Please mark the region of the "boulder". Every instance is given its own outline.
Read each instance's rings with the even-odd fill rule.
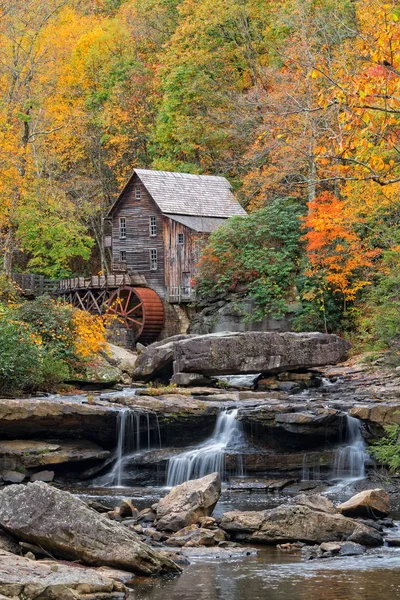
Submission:
[[[6,471],[1,473],[1,477],[5,483],[11,483],[15,484],[22,483],[26,477],[26,475],[24,472],[16,471]]]
[[[324,512],[332,514],[335,514],[336,510],[333,504],[327,497],[320,494],[306,495],[308,494],[301,494],[294,498],[294,503],[298,505],[306,506],[313,510]]]
[[[74,373],[73,378],[69,379],[67,383],[82,385],[91,388],[101,388],[112,387],[121,380],[122,372],[120,368],[111,364],[104,356],[98,355],[94,361],[87,364],[81,372]]]
[[[390,496],[384,489],[372,489],[363,491],[355,495],[348,500],[337,507],[338,512],[350,517],[371,517],[375,518],[386,517],[390,511]]]
[[[139,573],[150,574],[162,572],[176,572],[180,569],[172,562],[166,559],[159,553],[143,543],[135,533],[118,523],[110,520],[91,509],[82,501],[71,494],[54,488],[43,482],[36,482],[25,485],[10,486],[0,492],[0,526],[22,541],[30,542],[38,545],[57,557],[73,560],[79,560],[88,565],[100,566],[105,565],[115,568]]]
[[[155,508],[157,516],[155,523],[157,529],[176,532],[185,527],[196,523],[200,517],[211,515],[221,493],[221,483],[219,473],[213,473],[202,478],[185,482],[173,488],[167,496],[160,500]]]
[[[373,532],[373,536],[369,538],[365,535],[368,545],[374,546],[382,544],[382,538],[378,541],[375,537],[376,532],[367,527],[341,515],[314,510],[307,506],[296,505],[292,506],[282,506],[271,510],[242,512],[236,511],[225,513],[222,517],[220,523],[221,528],[239,539],[269,544],[275,544],[298,541],[310,544],[348,540],[358,527],[366,533]]]
[[[187,545],[192,546],[213,546],[226,540],[226,536],[225,532],[218,528],[212,529],[202,528],[195,525],[191,525],[178,531],[167,540],[167,545],[172,546],[178,546],[182,547]]]
[[[135,370],[132,377],[137,380],[151,381],[156,378],[168,378],[172,376],[174,350],[176,343],[183,340],[194,336],[176,335],[154,343],[145,348],[138,356]]]
[[[171,383],[181,387],[206,386],[211,385],[212,381],[206,377],[201,374],[195,373],[174,373],[171,379]]]
[[[92,568],[86,568],[79,566],[62,564],[54,561],[37,561],[22,557],[0,550],[0,594],[5,595],[0,597],[29,600],[39,599],[44,600],[93,600],[97,598],[104,600],[124,600],[128,591],[124,585]]]
[[[319,549],[322,554],[321,558],[329,557],[333,555],[346,556],[352,556],[359,555],[363,554],[366,550],[366,548],[360,544],[349,541],[344,542],[329,542],[321,544]]]
[[[351,346],[347,341],[335,335],[318,333],[293,333],[257,332],[235,333],[224,332],[216,334],[212,334],[183,339],[173,344],[174,354],[174,373],[201,373],[207,376],[228,375],[251,373],[275,373],[334,364],[346,360]]]
[[[37,472],[31,475],[30,478],[31,482],[40,481],[48,483],[53,481],[54,479],[54,475],[55,475],[54,471],[45,470],[43,471]]]
[[[377,531],[370,527],[364,525],[360,523],[355,529],[353,533],[348,537],[348,541],[370,547],[379,546],[383,544],[383,538],[381,534]]]
[[[123,373],[127,373],[131,378],[135,370],[137,358],[137,353],[131,351],[125,348],[112,344],[108,343],[108,347],[107,350],[102,352],[103,357],[105,358],[108,363],[122,371]]]

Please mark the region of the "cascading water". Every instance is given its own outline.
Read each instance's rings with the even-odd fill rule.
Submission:
[[[369,457],[366,448],[366,444],[362,436],[361,429],[361,424],[359,420],[346,414],[344,418],[345,425],[344,429],[346,437],[344,443],[334,450],[333,459],[333,465],[331,475],[332,479],[338,480],[344,484],[346,484],[365,478],[365,464]],[[320,480],[321,476],[321,471],[319,463],[313,463],[312,459],[306,453],[303,458],[302,481],[316,480]]]
[[[118,411],[117,426],[117,438],[116,459],[114,464],[110,471],[94,480],[93,485],[101,487],[107,487],[111,486],[122,487],[124,478],[126,465],[133,456],[144,450],[150,450],[152,447],[152,439],[156,438],[155,443],[157,447],[161,448],[161,441],[160,428],[157,414],[135,409],[124,408]],[[153,430],[150,422],[151,416],[155,421],[155,426]],[[145,422],[145,427],[142,427],[143,421]]]
[[[369,457],[366,451],[366,444],[362,436],[361,429],[361,424],[359,420],[346,414],[346,441],[344,445],[336,449],[334,454],[333,473],[333,478],[342,480],[353,481],[365,478],[365,462]]]
[[[227,450],[237,450],[242,444],[244,440],[244,435],[241,423],[237,419],[238,409],[222,410],[218,416],[213,434],[211,437],[197,447],[181,454],[171,459],[168,464],[167,477],[167,486],[172,487],[191,479],[199,478],[214,472],[219,472],[223,480],[225,473],[225,454]],[[241,461],[238,461],[241,466],[239,475],[243,475],[243,467]]]

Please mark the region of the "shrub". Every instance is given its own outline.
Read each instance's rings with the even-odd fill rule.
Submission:
[[[384,427],[386,435],[377,442],[370,446],[370,450],[380,464],[387,465],[393,473],[397,472],[400,466],[400,446],[399,442],[400,432],[400,425],[389,425]]]
[[[74,372],[81,371],[96,355],[99,350],[106,347],[104,325],[101,318],[80,311],[67,304],[54,301],[50,298],[43,296],[33,301],[11,306],[0,304],[0,391],[4,394],[14,394],[21,391],[30,392],[37,390],[54,391],[61,382],[71,377]]]
[[[287,308],[287,302],[294,294],[294,281],[298,271],[301,248],[300,242],[301,228],[300,218],[304,212],[304,208],[295,200],[288,198],[276,200],[262,209],[244,217],[234,217],[220,227],[210,236],[209,241],[203,252],[199,265],[199,273],[196,283],[200,297],[213,296],[231,291],[235,292],[245,287],[253,300],[255,308],[251,316],[251,320],[261,320],[266,314],[283,315]]]
[[[23,390],[32,391],[38,388],[43,380],[41,367],[42,359],[42,347],[30,328],[27,324],[1,319],[0,324],[0,392],[3,394],[9,394],[18,392]]]
[[[382,273],[378,276],[377,280],[370,290],[366,297],[363,314],[360,320],[361,337],[367,346],[377,349],[383,349],[392,346],[400,337],[400,255],[399,251],[386,251],[383,256],[382,265]]]

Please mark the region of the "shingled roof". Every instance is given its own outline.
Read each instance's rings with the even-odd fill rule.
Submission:
[[[227,218],[236,215],[246,215],[245,211],[233,196],[230,184],[224,177],[217,176],[199,175],[140,169],[135,169],[128,185],[136,174],[163,213],[203,217]],[[125,187],[110,213],[121,198],[125,191]]]

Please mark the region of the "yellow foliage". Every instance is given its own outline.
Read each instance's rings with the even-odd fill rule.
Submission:
[[[107,349],[107,344],[105,338],[106,332],[104,323],[102,318],[99,316],[92,315],[84,311],[76,310],[73,315],[73,324],[75,329],[76,335],[74,342],[77,355],[85,359],[90,359],[95,357],[99,351]]]

